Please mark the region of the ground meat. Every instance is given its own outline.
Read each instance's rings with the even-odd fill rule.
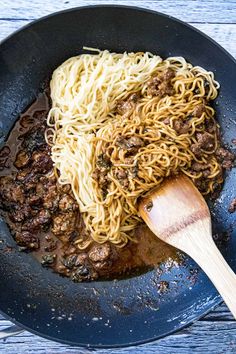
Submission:
[[[235,156],[231,152],[224,148],[221,147],[217,149],[216,154],[219,157],[223,160],[225,159],[230,160],[234,160]]]
[[[62,191],[66,192],[67,191],[64,191],[64,187],[68,187],[68,185],[61,185],[57,184],[57,180],[56,176],[52,173],[49,173],[49,174],[45,176],[41,176],[39,180],[39,181],[45,185],[45,188],[48,188],[48,186],[56,185],[58,190],[59,191],[61,192]],[[69,192],[70,191],[70,187],[69,190],[67,192]],[[58,187],[60,186],[61,188]]]
[[[42,204],[42,198],[36,194],[32,194],[34,195],[30,195],[27,199],[27,205],[28,203],[30,207],[34,209],[38,209]]]
[[[211,135],[207,132],[203,132],[205,133],[198,133],[196,134],[197,138],[197,140],[201,149],[208,151],[213,149],[215,145],[215,143],[214,136]]]
[[[196,117],[200,118],[202,115],[206,110],[206,108],[204,104],[199,104],[196,106],[195,107],[193,111],[193,116]]]
[[[191,167],[192,170],[191,173],[194,174],[194,172],[198,172],[196,173],[202,172],[202,176],[206,178],[207,177],[211,174],[211,171],[208,164],[194,162]]]
[[[51,231],[53,232],[55,236],[59,237],[63,242],[68,242],[71,238],[72,234],[75,229],[77,214],[73,212],[70,212],[66,213],[60,213],[56,216],[53,219],[53,223]]]
[[[75,281],[90,280],[98,278],[98,274],[87,254],[79,251],[73,240],[78,236],[88,238],[84,225],[80,217],[78,205],[73,197],[70,185],[60,185],[53,172],[53,166],[50,154],[50,148],[45,142],[44,136],[45,128],[43,121],[46,116],[45,111],[39,111],[35,127],[35,117],[29,116],[23,120],[17,140],[17,145],[11,156],[16,156],[15,161],[9,160],[14,170],[18,170],[9,177],[0,177],[0,202],[8,221],[16,242],[24,250],[35,251],[43,266],[50,267],[61,274],[71,277]],[[111,164],[105,153],[98,157],[98,170],[102,180],[110,168]],[[7,159],[6,152],[1,150],[3,159]],[[22,130],[29,127],[28,131],[22,134]],[[28,126],[34,123],[34,128]],[[99,268],[99,262],[95,262]],[[8,147],[7,152],[11,153]],[[109,263],[105,259],[106,265]]]
[[[144,141],[140,138],[135,136],[129,137],[131,138],[126,138],[122,136],[119,136],[116,140],[115,145],[119,147],[124,150],[128,150],[130,153],[134,153],[137,152],[140,147],[144,146]]]
[[[125,100],[121,100],[117,102],[116,111],[118,114],[123,115],[130,115],[133,111],[139,98],[139,94],[137,93],[133,93]]]
[[[48,181],[47,180],[41,181],[41,179],[39,179],[39,181],[36,186],[36,191],[37,195],[44,199],[46,198],[45,194],[52,194],[52,198],[53,197],[56,195],[57,189],[56,185],[52,183],[48,183]]]
[[[204,179],[206,178],[197,178],[199,179],[194,179],[194,182],[196,186],[199,190],[201,192],[205,192],[207,190],[208,186],[208,184],[206,180]]]
[[[27,168],[23,169],[24,170],[18,172],[16,176],[16,180],[20,182],[22,182],[27,181],[28,183],[29,176],[33,176],[32,175],[30,168],[26,169]]]
[[[22,231],[24,232],[16,232],[15,236],[15,240],[19,246],[24,247],[31,250],[35,250],[39,248],[40,243],[38,238],[27,231]]]
[[[210,169],[207,169],[203,171],[202,174],[204,178],[207,178],[209,175],[210,177],[211,171]]]
[[[89,255],[89,259],[93,262],[101,262],[107,260],[111,252],[111,248],[109,244],[107,243],[106,243],[102,245],[94,245],[92,249],[90,250]]]
[[[101,273],[109,269],[111,262],[109,261],[103,261],[101,262],[96,262],[92,264],[94,269],[100,273]]]
[[[48,210],[46,210],[42,209],[35,217],[30,220],[29,220],[24,224],[22,226],[22,230],[27,230],[31,232],[36,231],[38,231],[45,228],[45,226],[48,226],[51,221],[51,215]]]
[[[200,157],[201,155],[201,148],[199,143],[196,143],[192,145],[191,144],[190,149],[196,157]]]
[[[17,185],[12,185],[9,190],[8,193],[9,199],[10,199],[14,202],[18,203],[18,202],[22,204],[24,201],[25,200],[24,191],[22,187],[23,186]]]
[[[174,93],[173,87],[171,81],[175,76],[175,74],[173,70],[169,68],[163,72],[163,73],[153,77],[147,82],[147,94],[150,96],[158,96],[162,97],[166,95],[173,95]]]
[[[87,253],[82,253],[78,254],[75,262],[75,266],[79,266],[84,265],[88,257]]]
[[[120,169],[116,171],[115,174],[116,177],[119,181],[123,187],[128,187],[129,185],[129,181],[127,177],[128,177],[127,175],[127,171],[123,170],[124,169]]]
[[[69,244],[69,247],[65,249],[65,253],[64,251],[65,256],[69,256],[75,254],[77,252],[78,248],[78,247],[72,244]]]
[[[182,120],[178,119],[179,120],[174,120],[173,123],[173,127],[176,132],[180,134],[186,134],[189,130],[189,126],[188,122],[183,122]]]
[[[49,186],[45,194],[44,193],[43,203],[44,207],[52,211],[58,210],[57,209],[59,204],[59,200],[60,196],[58,195],[57,190],[55,185],[51,185],[53,186]]]
[[[175,77],[175,73],[171,68],[167,68],[163,73],[162,76],[163,80],[168,81],[174,78]]]
[[[21,184],[26,192],[28,192],[31,190],[36,188],[36,183],[37,185],[40,176],[29,168],[28,169],[24,169],[20,172],[18,172],[16,177],[17,181],[21,182]]]
[[[20,203],[20,204],[24,203],[25,199],[24,191],[23,186],[14,181],[15,180],[11,177],[7,177],[3,176],[5,177],[0,177],[0,193],[1,201],[4,206],[6,206],[12,203]]]
[[[26,204],[26,205],[16,206],[10,210],[9,217],[13,222],[20,223],[24,221],[26,219],[32,216],[32,209]]]
[[[49,172],[52,168],[53,167],[53,163],[51,158],[49,154],[44,152],[34,152],[32,156],[33,163],[33,167],[36,173],[37,172],[38,172],[42,174]]]
[[[207,169],[209,166],[207,163],[202,163],[194,162],[191,167],[192,167],[193,170],[197,172],[203,171]]]
[[[229,206],[228,210],[230,213],[234,213],[236,210],[236,198],[232,200]]]
[[[222,148],[218,148],[216,152],[216,155],[223,168],[227,169],[231,169],[233,167],[235,159],[235,155],[226,149]]]
[[[164,81],[160,83],[158,87],[158,95],[161,97],[168,95],[171,96],[174,94],[174,90],[170,82],[166,81]]]
[[[26,152],[23,150],[21,150],[17,155],[16,159],[14,163],[15,166],[20,169],[20,168],[24,168],[29,163],[30,159],[30,155]]]
[[[100,187],[104,189],[108,186],[108,182],[109,182],[108,180],[107,171],[101,171],[100,169],[96,168],[93,173],[92,176],[98,183]]]
[[[60,197],[60,195],[56,184],[54,178],[50,177],[41,177],[39,181],[36,186],[36,193],[42,200],[42,201],[44,208],[48,209],[51,211],[56,211],[58,208]]]
[[[233,164],[231,160],[224,160],[221,165],[224,169],[229,170],[233,167]]]
[[[113,263],[116,258],[116,254],[115,253],[112,249],[110,245],[111,244],[106,243],[101,245],[97,244],[94,244],[88,254],[89,260],[93,268],[101,275],[105,273],[111,267]]]
[[[157,77],[152,77],[147,83],[147,94],[151,96],[158,96],[159,94],[159,86],[161,82],[159,78]]]
[[[126,179],[127,177],[127,172],[125,171],[126,170],[120,169],[116,171],[116,178],[119,179]]]
[[[170,123],[170,118],[165,118],[163,122],[164,124],[169,125]]]
[[[98,168],[97,168],[93,171],[92,176],[92,178],[96,180],[98,183],[99,181],[99,177],[101,173],[100,169]]]
[[[62,211],[73,211],[78,210],[78,204],[74,201],[76,200],[67,194],[65,194],[61,196],[59,203],[59,209]]]
[[[39,182],[36,187],[36,191],[37,195],[43,198],[44,197],[45,187],[43,183]]]

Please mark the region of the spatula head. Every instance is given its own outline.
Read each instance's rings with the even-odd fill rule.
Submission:
[[[210,213],[207,205],[201,194],[188,177],[181,174],[181,175],[167,179],[163,182],[161,186],[153,190],[144,198],[139,202],[139,211],[140,215],[152,231],[160,238],[164,241],[174,246],[178,247],[178,242],[176,242],[176,236],[181,237],[181,236],[186,237],[184,230],[191,228],[197,227],[199,220],[208,220],[210,229]]]
[[[198,190],[187,176],[181,175],[167,180],[157,189],[150,192],[148,196],[141,201],[139,207],[139,211],[141,216],[150,228],[159,238],[183,251],[192,257],[206,273],[216,287],[236,319],[236,302],[235,298],[236,284],[236,275],[228,265],[216,246],[212,238],[210,213],[207,204]]]

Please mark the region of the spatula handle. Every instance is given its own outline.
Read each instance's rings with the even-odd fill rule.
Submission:
[[[198,247],[194,249],[192,247],[191,252],[188,252],[191,257],[195,260],[208,276],[213,283],[227,305],[236,320],[236,275],[227,263],[218,249],[215,244],[211,237],[203,237],[204,243],[201,248],[199,242],[199,236],[198,238]]]

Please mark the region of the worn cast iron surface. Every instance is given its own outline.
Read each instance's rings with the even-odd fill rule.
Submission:
[[[31,331],[51,339],[72,344],[96,347],[124,346],[155,339],[168,334],[186,325],[201,316],[221,300],[212,284],[201,271],[196,275],[196,266],[192,260],[185,259],[184,264],[160,275],[156,270],[131,278],[115,281],[74,284],[68,279],[59,276],[44,268],[28,254],[19,252],[4,221],[0,221],[0,309],[3,314]],[[2,43],[0,49],[0,120],[1,138],[3,142],[20,113],[36,98],[39,92],[43,90],[42,83],[62,61],[71,56],[81,53],[83,46],[96,47],[120,52],[127,51],[148,51],[164,56],[183,56],[193,64],[202,66],[216,73],[216,78],[221,84],[221,90],[215,106],[218,120],[221,125],[224,142],[232,147],[231,140],[236,137],[236,87],[236,67],[234,59],[214,42],[188,25],[164,15],[135,8],[111,6],[101,6],[74,9],[47,17],[33,23],[16,33]],[[230,201],[236,194],[236,173],[233,169],[226,177],[225,185],[220,197],[212,206],[214,233],[231,235],[229,241],[221,244],[223,253],[231,266],[236,270],[236,239],[235,216],[227,211]],[[158,294],[158,283],[162,280],[169,280],[170,287],[165,294]]]

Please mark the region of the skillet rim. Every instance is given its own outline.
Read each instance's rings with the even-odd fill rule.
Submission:
[[[231,60],[236,66],[236,59],[224,48],[213,39],[197,28],[186,22],[178,19],[173,16],[154,10],[136,6],[132,6],[117,4],[101,4],[97,5],[90,5],[73,7],[71,8],[54,12],[34,20],[16,30],[0,41],[0,50],[3,45],[14,37],[18,33],[27,30],[33,25],[48,19],[52,17],[66,13],[92,8],[111,8],[128,9],[143,13],[148,13],[169,19],[174,22],[182,25],[199,34],[213,44]],[[0,310],[0,314],[13,323],[21,327],[21,328],[41,337],[58,343],[70,345],[75,347],[79,347],[95,349],[122,348],[144,344],[153,342],[177,332],[189,326],[206,315],[222,302],[220,295],[216,292],[212,294],[212,299],[208,305],[204,305],[208,308],[193,319],[187,320],[184,324],[180,322],[178,327],[174,328],[161,335],[158,335],[148,339],[131,342],[124,344],[105,345],[99,344],[93,345],[82,343],[76,343],[62,339],[55,338],[45,334],[43,334],[39,331],[32,329],[27,326],[22,324],[4,312]]]
[[[113,349],[133,347],[147,344],[155,342],[165,338],[175,333],[179,333],[182,330],[190,326],[209,313],[219,305],[224,302],[218,293],[213,299],[210,307],[201,314],[193,319],[185,323],[180,325],[177,329],[175,328],[161,335],[156,336],[149,339],[142,340],[125,344],[103,345],[101,344],[93,345],[81,343],[76,344],[73,342],[61,339],[55,338],[45,334],[41,334],[40,332],[23,325],[0,310],[0,314],[4,316],[7,320],[11,321],[15,325],[16,325],[29,332],[40,337],[60,344],[64,344],[72,346],[78,348],[96,349]]]
[[[13,37],[18,33],[37,23],[55,16],[58,15],[69,12],[77,11],[81,9],[98,8],[117,8],[130,9],[142,12],[145,12],[158,15],[169,19],[173,21],[181,24],[187,27],[196,32],[205,38],[216,46],[223,52],[236,64],[236,58],[230,53],[222,46],[211,37],[192,25],[187,22],[181,20],[171,15],[154,10],[136,6],[121,5],[111,4],[109,5],[103,4],[99,5],[90,5],[73,7],[68,9],[62,10],[57,11],[33,20],[26,24],[22,26],[8,35],[2,40],[0,42],[0,47]]]

